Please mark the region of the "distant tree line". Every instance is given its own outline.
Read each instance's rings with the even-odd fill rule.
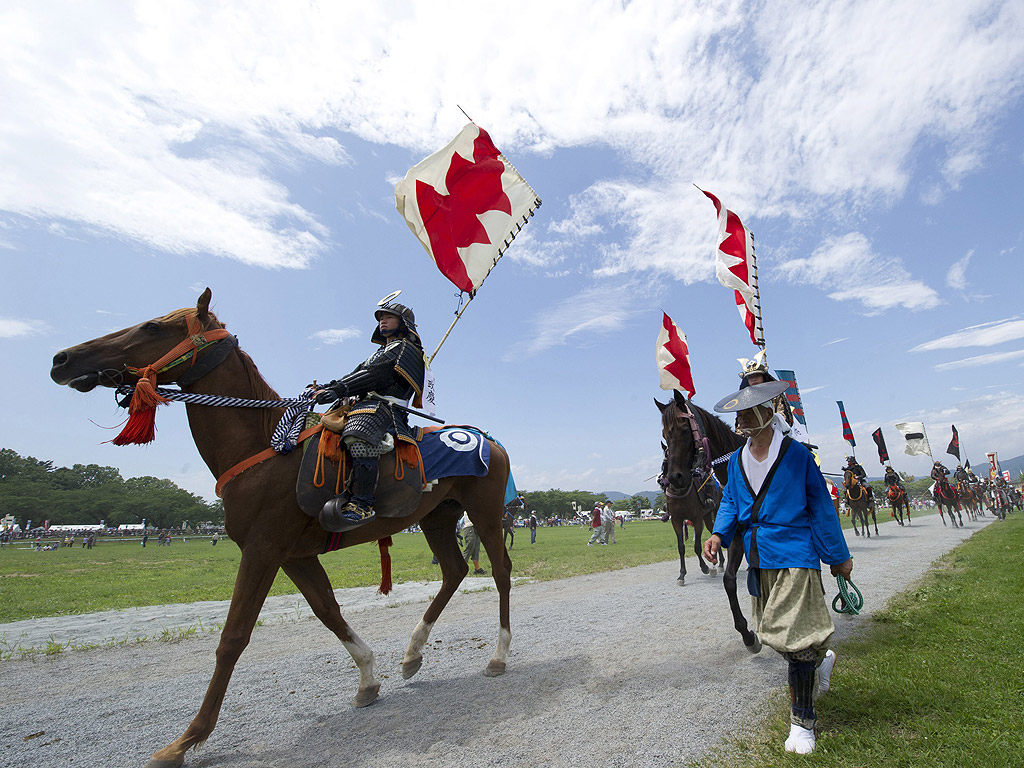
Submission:
[[[221,501],[211,503],[168,480],[149,476],[123,479],[116,467],[76,464],[71,467],[54,467],[53,462],[22,456],[10,449],[0,449],[0,516],[12,514],[23,526],[28,519],[33,520],[33,528],[48,519],[51,525],[98,524],[103,520],[109,527],[146,522],[156,528],[176,528],[186,521],[192,524],[209,521],[221,525],[225,519]]]
[[[544,491],[522,491],[525,502],[525,514],[535,511],[540,518],[558,517],[570,520],[573,516],[573,503],[575,502],[578,510],[588,514],[596,504],[603,504],[607,497],[603,494],[580,490],[566,491],[558,489],[551,489]],[[647,497],[635,495],[626,499],[613,502],[613,508],[617,511],[627,511],[637,514],[643,509],[650,506]],[[658,500],[663,501],[663,494]]]

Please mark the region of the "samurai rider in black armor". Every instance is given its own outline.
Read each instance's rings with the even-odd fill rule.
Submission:
[[[899,475],[889,464],[885,466],[884,482],[886,486],[894,485],[905,490]]]
[[[378,323],[370,339],[381,347],[348,375],[324,385],[316,397],[317,403],[329,403],[342,398],[354,398],[342,431],[342,440],[352,458],[352,469],[346,484],[345,492],[326,503],[320,515],[321,525],[328,530],[344,530],[372,520],[380,455],[390,450],[396,436],[411,437],[407,413],[392,404],[407,405],[411,397],[415,408],[420,408],[425,375],[425,360],[412,309],[398,303],[388,303],[374,313]]]
[[[859,463],[854,456],[847,456],[847,469],[852,471],[857,481],[866,491],[870,497],[873,496],[873,489],[867,481],[866,472],[863,467]]]
[[[961,483],[967,484],[968,480],[968,475],[966,471],[961,464],[958,464],[956,469],[953,474],[954,478],[958,484]]]
[[[940,485],[945,482],[949,474],[948,469],[937,460],[933,465],[930,475],[933,480]]]

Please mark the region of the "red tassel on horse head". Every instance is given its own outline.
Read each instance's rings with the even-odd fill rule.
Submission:
[[[155,384],[157,373],[150,366],[139,372],[139,378],[129,404],[129,417],[124,428],[111,442],[116,445],[141,444],[152,442],[155,438],[155,419],[156,407],[169,401],[156,392]]]

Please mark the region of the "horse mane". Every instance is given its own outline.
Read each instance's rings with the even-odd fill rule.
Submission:
[[[716,415],[701,408],[691,401],[688,401],[688,406],[700,414],[710,444],[717,444],[726,448],[721,455],[736,449],[746,443],[745,439],[736,433]]]
[[[255,363],[245,351],[236,345],[235,350],[242,365],[245,376],[252,394],[252,399],[263,400],[279,400],[280,396],[268,383],[259,372]],[[280,409],[260,408],[259,412],[261,421],[261,426],[269,442],[280,416]],[[158,320],[171,322],[185,319],[190,315],[195,313],[195,308],[183,308],[170,312]],[[214,313],[210,312],[208,328],[227,328],[226,324],[222,323]]]

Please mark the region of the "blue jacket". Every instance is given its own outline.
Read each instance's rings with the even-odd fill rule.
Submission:
[[[844,562],[851,556],[823,477],[808,449],[787,437],[761,491],[764,498],[753,520],[752,512],[756,499],[743,469],[740,457],[746,446],[732,455],[728,467],[728,480],[718,512],[714,529],[727,547],[731,543],[738,524],[743,525],[744,549],[750,567],[772,569],[793,567],[820,570],[820,562],[835,566]]]

